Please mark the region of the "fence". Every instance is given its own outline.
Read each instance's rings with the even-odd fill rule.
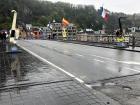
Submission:
[[[73,41],[77,41],[88,42],[94,43],[109,44],[116,44],[117,40],[116,41],[117,37],[114,35],[83,35],[79,34],[81,35],[76,35],[64,37],[61,36],[57,37],[56,41],[57,40]],[[129,35],[125,35],[124,38],[124,42],[128,44],[130,46],[140,46],[140,37],[136,36],[138,37],[131,36]]]

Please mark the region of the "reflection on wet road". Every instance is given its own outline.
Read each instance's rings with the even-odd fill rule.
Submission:
[[[44,63],[39,60],[33,56],[29,54],[23,50],[22,49],[22,53],[7,53],[6,50],[7,50],[6,45],[3,45],[3,47],[0,43],[0,88],[3,87],[8,86],[12,86],[21,84],[34,83],[51,82],[65,80],[69,79],[60,73],[58,72],[57,71],[57,70],[47,64]],[[56,77],[57,79],[57,80],[55,79]]]
[[[15,81],[19,81],[23,79],[20,78],[22,77],[21,74],[20,67],[20,63],[19,58],[17,54],[11,54],[12,61],[11,64],[11,73],[12,75],[15,79]]]
[[[9,46],[5,47],[6,45],[1,46],[1,43],[0,45],[0,105],[70,105],[74,104],[76,105],[89,104],[93,103],[96,104],[105,105],[106,101],[100,99],[98,95],[93,93],[92,90],[87,89],[83,84],[80,84],[71,78],[67,76],[56,68],[53,67],[41,61],[35,57],[30,54],[19,48],[22,52],[20,53],[9,53],[5,52]],[[117,103],[118,102],[112,101],[110,102],[115,103],[113,102]],[[116,104],[114,105],[118,105],[120,104]]]
[[[46,59],[58,66],[64,69],[72,74],[88,83],[91,82],[104,79],[117,77],[122,76],[131,75],[135,74],[140,73],[140,64],[139,53],[112,49],[103,48],[91,46],[82,45],[78,44],[67,43],[52,41],[34,40],[28,41],[19,41],[19,45],[20,44],[33,52]]]

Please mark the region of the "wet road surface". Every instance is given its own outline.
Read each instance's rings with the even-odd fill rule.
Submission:
[[[94,90],[94,92],[83,85],[78,83],[74,80],[71,78],[50,65],[43,62],[38,59],[25,51],[19,48],[22,52],[20,53],[9,53],[5,52],[9,46],[8,44],[3,44],[3,46],[0,42],[0,105],[106,105],[109,103],[112,105],[120,105],[119,103],[106,96],[101,93]]]
[[[60,67],[74,75],[88,83],[96,82],[96,81],[105,79],[123,76],[136,74],[140,73],[140,64],[139,53],[119,50],[114,49],[100,48],[92,46],[81,45],[69,43],[58,42],[54,41],[38,40],[29,40],[27,41],[19,41],[18,43],[24,47],[31,50],[33,52],[55,64]]]
[[[63,75],[55,69],[49,65],[45,63],[42,62],[33,56],[29,54],[23,50],[22,49],[22,53],[6,53],[6,46],[1,46],[0,57],[0,87],[9,86],[13,86],[19,84],[30,83],[34,84],[32,83],[49,82],[53,82],[60,81],[69,80],[69,78],[63,74]],[[56,77],[57,79],[57,80],[55,79]]]

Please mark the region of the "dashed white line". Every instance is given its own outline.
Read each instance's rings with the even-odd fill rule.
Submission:
[[[75,54],[80,57],[84,57],[84,55],[79,54]]]
[[[140,70],[139,70],[128,68],[125,69],[131,70],[137,72],[139,72],[140,74]]]
[[[134,62],[128,61],[124,61],[124,63],[129,64],[140,65],[140,62]]]
[[[28,49],[18,44],[17,45],[20,46],[20,47],[34,56],[38,58],[44,62],[45,62],[51,65],[52,66],[63,72],[69,76],[73,78],[82,84],[84,84],[85,86],[89,88],[92,89],[92,86],[85,83],[83,80],[81,80],[81,79],[75,76],[74,75],[57,66],[57,65],[56,65],[51,62],[45,59],[46,59],[41,57],[41,56],[38,55],[35,53],[27,49]],[[136,71],[136,72],[140,72],[139,70],[136,70],[136,69],[126,68],[126,69],[129,69],[129,70]],[[105,62],[97,59],[93,59],[100,62]],[[100,57],[100,58],[105,58],[105,57],[100,57],[99,55],[98,57]],[[110,59],[110,58],[107,58],[107,59]],[[117,61],[117,60],[114,60],[114,61]],[[92,55],[95,56],[95,55]],[[97,57],[97,56],[96,56]],[[112,59],[111,59],[112,60]]]
[[[92,87],[84,83],[84,81],[70,73],[61,68],[49,61],[44,58],[43,58],[35,53],[22,46],[18,44],[17,45],[19,46],[23,49],[31,54],[44,62],[49,64],[54,67],[63,72],[69,76],[73,78],[82,84],[83,84],[89,88],[91,89]]]
[[[109,58],[96,55],[90,55],[92,56],[100,58],[109,60],[117,62],[122,62],[120,61]]]
[[[121,63],[132,65],[130,64],[139,65],[140,65],[140,62],[134,62],[124,61],[116,60],[109,58],[96,55],[90,55],[98,58],[99,58],[108,60]]]
[[[95,61],[103,63],[104,61],[98,59],[94,59]]]

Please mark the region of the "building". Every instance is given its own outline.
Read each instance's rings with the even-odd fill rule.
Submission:
[[[62,36],[62,24],[60,23],[54,22],[50,24],[51,34],[50,38],[53,39],[58,39],[59,36]]]
[[[48,36],[49,34],[49,39],[59,39],[63,38],[64,27],[62,27],[62,23],[53,22],[53,23],[48,24],[49,29],[47,31]],[[69,38],[73,38],[77,33],[77,29],[75,25],[73,24],[69,24],[69,25],[65,27],[66,37]]]
[[[128,28],[129,33],[133,34],[135,36],[140,36],[140,27],[130,27],[132,28]]]
[[[75,37],[77,34],[77,29],[75,25],[74,24],[70,24],[66,27],[67,31],[67,36],[70,38],[75,38]]]
[[[29,30],[33,27],[32,24],[26,24],[26,29]]]
[[[131,32],[140,32],[140,27],[132,27],[127,29],[130,31]]]

